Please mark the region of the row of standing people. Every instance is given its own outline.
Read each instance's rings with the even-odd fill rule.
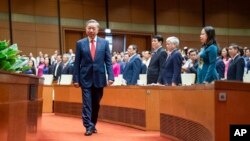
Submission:
[[[222,79],[243,81],[243,76],[246,64],[250,65],[250,61],[246,62],[240,54],[241,50],[239,46],[235,44],[231,44],[228,48],[227,59],[223,57],[218,56],[219,48],[216,41],[215,36],[215,29],[210,26],[206,26],[201,31],[200,39],[202,46],[199,53],[196,49],[190,49],[188,53],[190,57],[188,66],[183,65],[184,58],[178,48],[180,40],[176,37],[170,37],[166,39],[166,50],[163,46],[163,38],[161,35],[157,35],[153,36],[152,41],[152,46],[153,52],[149,62],[144,64],[141,59],[137,52],[137,45],[128,45],[127,51],[129,58],[125,65],[121,62],[120,66],[122,70],[123,78],[126,81],[127,85],[135,85],[139,78],[139,74],[143,74],[142,70],[146,66],[145,72],[147,75],[147,84],[154,84],[170,85],[175,86],[181,84],[181,72],[196,73],[196,83],[210,83],[216,80]],[[113,70],[116,77],[120,73],[117,73],[117,66],[113,65]],[[222,53],[223,55],[226,49],[222,49]],[[118,64],[117,61],[114,61],[114,64]],[[117,60],[114,55],[114,60]]]
[[[30,66],[30,69],[27,70],[22,73],[28,74],[31,74],[36,75],[40,77],[41,77],[45,74],[52,74],[54,79],[54,80],[58,80],[62,74],[73,74],[74,58],[75,57],[71,58],[73,60],[69,60],[70,57],[69,54],[63,54],[63,58],[61,55],[57,55],[56,58],[56,60],[52,62],[49,57],[39,57],[39,62],[37,66],[36,68],[36,66],[33,59],[29,59],[28,62],[28,66]]]

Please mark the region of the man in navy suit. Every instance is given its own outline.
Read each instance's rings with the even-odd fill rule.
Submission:
[[[239,46],[235,44],[231,44],[229,47],[229,54],[231,57],[231,58],[228,70],[227,76],[227,80],[230,80],[243,81],[243,77],[244,73],[245,63],[244,58],[240,56],[240,50]]]
[[[154,35],[151,42],[153,50],[152,56],[148,66],[147,73],[147,84],[157,83],[158,78],[161,71],[162,64],[164,63],[166,55],[162,55],[161,51],[162,52],[165,52],[165,50],[162,46],[163,42],[163,37],[160,35]],[[162,58],[164,59],[161,59]]]
[[[136,54],[137,50],[137,46],[135,45],[129,45],[128,49],[127,50],[130,57],[129,60],[124,69],[123,76],[123,77],[126,81],[126,84],[129,85],[136,85],[137,83],[137,79],[138,81],[141,70],[142,63],[141,59],[137,53]]]
[[[98,133],[95,127],[97,122],[98,114],[100,106],[100,101],[103,95],[103,89],[106,85],[110,85],[114,82],[114,77],[112,67],[111,55],[109,47],[109,43],[104,39],[97,36],[99,29],[99,23],[95,20],[90,20],[86,22],[86,33],[88,37],[82,39],[76,42],[76,53],[74,67],[74,74],[73,81],[75,86],[78,87],[80,86],[82,90],[82,102],[83,100],[82,113],[83,124],[86,129],[85,135],[88,136],[92,135],[92,133]],[[106,73],[108,74],[108,82],[107,84]]]
[[[176,37],[170,37],[166,39],[166,45],[168,53],[167,57],[162,67],[163,67],[158,80],[158,83],[165,85],[175,86],[181,83],[181,73],[182,61],[183,59],[181,53],[179,52],[177,47],[179,46],[179,39]]]

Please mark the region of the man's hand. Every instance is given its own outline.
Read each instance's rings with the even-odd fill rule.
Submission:
[[[79,83],[73,83],[73,85],[77,88],[79,88]]]
[[[172,82],[172,86],[178,86],[173,82]]]
[[[108,86],[112,85],[114,81],[110,80],[108,80],[108,85],[107,83]]]

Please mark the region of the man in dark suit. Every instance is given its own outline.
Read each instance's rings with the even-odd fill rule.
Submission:
[[[157,83],[157,82],[161,68],[162,65],[165,60],[165,58],[161,59],[159,58],[164,57],[164,56],[165,55],[161,56],[162,53],[160,53],[165,51],[166,50],[162,47],[163,41],[163,37],[160,35],[154,35],[152,39],[152,45],[153,51],[151,59],[148,66],[147,73],[147,84]]]
[[[55,62],[58,62],[54,65],[53,66],[53,70],[52,68],[54,80],[57,81],[61,75],[62,70],[63,66],[61,55],[57,55],[56,59],[57,61]]]
[[[162,70],[159,77],[158,83],[165,85],[175,86],[181,83],[181,73],[182,61],[183,59],[181,53],[179,52],[177,47],[179,46],[179,39],[176,37],[169,37],[168,39],[167,37],[166,43],[168,54],[167,58],[163,65]]]
[[[227,80],[230,80],[243,81],[244,70],[245,64],[244,58],[240,56],[240,50],[239,46],[235,44],[231,44],[229,47],[229,54],[231,57],[231,58],[228,70],[227,76]]]
[[[62,69],[61,74],[72,74],[73,71],[71,70],[73,69],[71,64],[69,62],[69,58],[70,58],[69,54],[64,54],[63,57],[63,65]]]
[[[96,126],[100,104],[101,99],[103,95],[103,89],[106,85],[110,85],[114,82],[114,77],[112,68],[111,53],[110,55],[109,43],[104,39],[97,36],[99,29],[99,23],[95,20],[90,20],[86,22],[86,33],[88,37],[82,39],[76,42],[76,53],[74,67],[74,72],[73,81],[75,86],[78,87],[80,86],[82,90],[82,102],[83,100],[82,113],[83,124],[86,129],[85,135],[88,136],[92,135],[92,133],[97,133]],[[107,72],[108,78],[108,83],[107,81],[105,72]]]
[[[139,75],[141,71],[142,62],[140,57],[139,56],[136,52],[137,52],[137,46],[135,45],[129,45],[128,49],[127,50],[130,57],[129,60],[124,69],[123,76],[123,77],[126,81],[126,84],[129,85],[136,85],[137,83],[138,78],[139,80]]]

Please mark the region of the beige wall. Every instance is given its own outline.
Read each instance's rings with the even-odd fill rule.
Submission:
[[[26,54],[32,51],[35,55],[40,51],[52,54],[55,50],[59,50],[59,34],[58,21],[57,0],[27,0],[23,1],[19,0],[11,0],[12,6],[13,36],[13,42],[17,43],[22,51]],[[158,33],[163,35],[164,37],[173,36],[179,37],[181,41],[181,47],[186,46],[200,48],[199,36],[202,25],[202,4],[201,0],[156,0],[157,4],[157,25]],[[205,17],[206,25],[211,25],[215,27],[219,44],[223,47],[232,42],[238,43],[243,46],[250,46],[250,19],[248,15],[250,15],[250,1],[243,1],[239,2],[232,0],[205,0]],[[153,0],[125,0],[121,2],[116,0],[109,0],[109,26],[113,31],[117,30],[118,31],[141,33],[154,33],[154,27]],[[99,21],[102,29],[106,27],[105,6],[105,0],[60,0],[61,12],[60,10],[62,28],[68,27],[71,28],[83,28],[86,20],[93,18]],[[9,39],[8,6],[8,0],[1,0],[0,3],[0,40]],[[64,39],[62,39],[62,44],[64,43]]]

